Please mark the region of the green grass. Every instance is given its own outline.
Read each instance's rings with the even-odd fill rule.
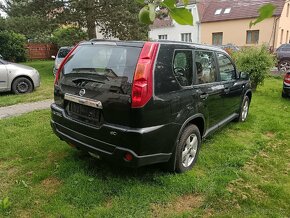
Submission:
[[[22,63],[24,64],[35,68],[39,71],[41,78],[41,84],[39,88],[38,88],[33,92],[28,94],[22,95],[15,95],[11,93],[1,93],[0,96],[0,107],[16,104],[20,103],[33,102],[48,99],[52,99],[53,97],[53,87],[54,77],[52,73],[52,69],[54,62],[52,61],[34,61],[30,62]]]
[[[34,112],[23,116],[0,121],[1,129],[0,136],[1,140],[0,149],[0,200],[8,197],[11,206],[5,209],[0,209],[0,216],[19,217],[150,217],[198,217],[203,216],[226,217],[290,217],[290,177],[289,173],[290,161],[290,146],[289,123],[290,101],[281,98],[281,79],[268,78],[263,87],[258,89],[254,95],[247,123],[231,123],[206,140],[203,144],[197,164],[190,172],[180,175],[170,174],[160,170],[158,166],[151,166],[138,169],[130,169],[110,165],[87,156],[80,152],[71,148],[61,141],[52,133],[49,123],[50,115],[49,111]]]

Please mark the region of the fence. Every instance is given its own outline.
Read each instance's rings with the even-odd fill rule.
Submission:
[[[28,43],[26,49],[27,47],[27,55],[28,59],[32,60],[50,59],[52,55],[56,55],[57,51],[57,46],[53,44],[45,43]]]

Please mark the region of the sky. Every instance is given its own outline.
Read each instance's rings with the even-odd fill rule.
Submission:
[[[6,15],[7,14],[3,13],[0,9],[0,15],[5,17]],[[0,3],[3,3],[5,1],[1,0],[0,1]]]

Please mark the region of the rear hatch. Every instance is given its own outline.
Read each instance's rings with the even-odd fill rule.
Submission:
[[[134,74],[140,53],[144,43],[90,42],[81,44],[77,48],[67,60],[65,65],[61,70],[57,88],[55,92],[55,102],[61,102],[61,106],[65,109],[67,115],[78,121],[98,127],[104,123],[109,123],[129,126],[133,125],[130,117],[131,105],[131,96],[132,82],[134,78]]]

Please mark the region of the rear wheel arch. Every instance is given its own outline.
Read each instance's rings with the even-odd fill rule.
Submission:
[[[199,129],[201,140],[205,132],[205,119],[203,115],[201,114],[197,114],[190,117],[185,121],[180,129],[174,146],[172,150],[172,154],[170,159],[165,165],[166,169],[174,172],[176,168],[176,160],[177,156],[176,150],[178,146],[179,142],[184,131],[189,126],[194,125]]]

